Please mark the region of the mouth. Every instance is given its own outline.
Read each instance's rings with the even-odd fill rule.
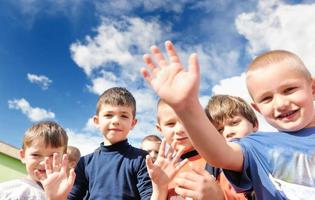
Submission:
[[[181,138],[176,138],[176,141],[181,142],[185,141],[189,138],[187,137],[183,137]]]
[[[114,128],[108,130],[110,131],[119,132],[123,130],[115,128]]]
[[[276,119],[281,120],[289,120],[293,119],[295,115],[299,110],[299,109],[291,111],[284,113],[281,114],[277,116],[276,115]]]

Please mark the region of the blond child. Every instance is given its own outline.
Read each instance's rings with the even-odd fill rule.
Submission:
[[[150,199],[152,192],[152,185],[146,168],[145,159],[147,152],[141,149],[135,148],[128,143],[127,137],[132,128],[136,125],[137,121],[136,117],[136,102],[133,96],[127,89],[120,87],[115,87],[107,90],[99,97],[97,104],[95,116],[93,118],[95,124],[99,129],[103,135],[103,141],[98,149],[92,153],[85,156],[81,157],[76,167],[75,171],[77,175],[73,188],[68,196],[68,199],[81,199],[86,196],[89,199],[109,199],[113,200],[132,199]]]
[[[80,151],[77,147],[73,146],[69,146],[67,147],[68,163],[68,168],[70,169],[75,168],[81,156],[81,152]]]
[[[250,65],[246,73],[246,79],[247,87],[253,101],[253,107],[274,127],[280,132],[263,132],[255,133],[234,142],[227,142],[207,118],[199,101],[198,97],[200,78],[200,71],[196,54],[192,54],[189,60],[189,69],[185,70],[181,64],[172,43],[167,40],[166,49],[170,58],[170,64],[166,61],[158,48],[154,46],[150,48],[160,66],[155,65],[149,55],[145,55],[144,59],[151,73],[143,67],[140,72],[161,98],[171,105],[185,126],[190,137],[198,151],[211,165],[224,169],[225,175],[239,192],[254,190],[257,199],[308,199],[315,195],[315,161],[314,157],[315,145],[315,115],[313,102],[315,95],[315,82],[299,57],[289,51],[271,51],[257,57]]]
[[[205,170],[206,166],[206,162],[193,147],[188,137],[186,130],[172,108],[163,101],[159,100],[157,108],[157,122],[156,126],[158,130],[165,138],[162,142],[158,157],[155,163],[152,163],[151,158],[146,160],[149,173],[153,183],[153,189],[155,189],[164,194],[164,196],[160,198],[161,200],[170,199],[182,199],[187,198],[199,200],[216,199],[224,199],[223,193],[219,186],[215,182],[214,177],[209,172]],[[170,150],[166,154],[165,149],[166,142],[170,146]]]
[[[52,200],[59,200],[66,199],[68,192],[71,190],[75,177],[74,171],[72,169],[68,178],[66,171],[67,167],[67,157],[65,153],[66,151],[68,138],[65,130],[56,123],[51,121],[45,121],[32,125],[26,132],[23,139],[23,143],[22,147],[19,151],[22,163],[26,165],[27,177],[24,179],[19,179],[6,182],[0,184],[0,199],[34,199],[43,200],[47,199]]]
[[[207,116],[211,122],[216,128],[220,134],[221,134],[229,141],[242,138],[258,130],[258,121],[254,111],[242,98],[234,96],[228,95],[215,95],[210,98],[205,109]],[[225,195],[226,199],[253,199],[255,194],[251,191],[244,193],[237,193],[226,178],[222,172],[219,168],[216,175],[217,181],[223,190]]]
[[[141,149],[142,149],[148,152],[151,157],[153,162],[157,159],[158,154],[161,143],[161,141],[162,141],[160,137],[156,135],[148,135],[144,137],[141,142]]]

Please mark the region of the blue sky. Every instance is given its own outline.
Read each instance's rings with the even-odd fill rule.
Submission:
[[[106,89],[115,86],[125,87],[133,93],[137,101],[137,117],[139,121],[129,136],[129,141],[136,147],[145,135],[158,132],[155,129],[155,112],[156,96],[139,74],[140,67],[145,66],[141,56],[148,51],[150,46],[154,44],[162,47],[165,40],[173,40],[185,65],[189,54],[197,52],[200,60],[202,75],[200,94],[201,101],[204,105],[212,94],[224,93],[241,96],[250,102],[245,86],[243,73],[251,59],[261,52],[272,49],[287,49],[299,55],[313,74],[315,73],[314,39],[315,29],[315,5],[315,1],[246,0],[242,1],[224,0],[213,1],[207,0],[175,0],[139,0],[135,1],[119,0],[112,1],[68,0],[24,0],[8,1],[2,0],[0,4],[0,23],[2,27],[0,35],[0,140],[17,147],[20,147],[25,130],[37,121],[48,119],[57,120],[69,133],[69,144],[78,146],[83,154],[93,151],[102,140],[102,136],[93,126],[90,120],[94,113],[98,95]],[[261,120],[261,130],[272,130]]]

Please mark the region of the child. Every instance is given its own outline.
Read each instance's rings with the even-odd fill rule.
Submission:
[[[136,125],[137,121],[135,117],[136,111],[136,103],[134,98],[130,92],[124,88],[119,87],[115,87],[107,90],[100,96],[97,103],[96,114],[93,118],[94,122],[102,132],[104,140],[98,149],[92,153],[82,157],[77,165],[75,171],[77,175],[73,188],[67,199],[82,199],[88,193],[86,198],[91,199],[150,199],[152,192],[152,185],[146,168],[145,159],[147,152],[141,149],[136,148],[130,145],[127,140],[127,136],[130,130]]]
[[[258,131],[258,121],[253,109],[241,98],[239,97],[227,95],[214,95],[208,102],[205,111],[209,119],[219,132],[221,134],[229,141],[235,139],[239,139],[246,136],[251,133]],[[224,192],[227,199],[253,199],[254,197],[253,192],[248,192],[244,194],[239,192],[237,195],[234,189],[224,175],[220,169],[217,175],[216,173],[217,180]]]
[[[53,200],[51,199],[59,200],[66,199],[68,193],[71,189],[75,178],[74,170],[70,170],[70,175],[68,178],[66,173],[67,165],[67,158],[66,153],[61,161],[61,155],[66,152],[68,138],[64,129],[54,122],[45,121],[33,125],[26,132],[23,139],[23,145],[19,152],[20,153],[21,161],[25,164],[27,172],[27,178],[9,181],[0,184],[0,199],[37,199],[42,200],[46,199]]]
[[[238,139],[243,137],[258,130],[258,121],[253,109],[241,98],[239,97],[227,95],[214,95],[208,102],[205,111],[208,117],[211,122],[216,128],[220,134],[221,134],[229,141],[232,139],[238,138]]]
[[[142,149],[148,152],[151,157],[153,162],[156,160],[161,143],[161,138],[156,135],[149,135],[145,137],[144,137],[141,143],[141,149]]]
[[[75,168],[81,156],[80,150],[76,147],[72,146],[68,146],[67,148],[68,162],[68,167],[69,169],[74,168]]]
[[[151,75],[145,68],[141,69],[142,74],[162,99],[172,106],[185,126],[194,145],[202,156],[213,166],[225,169],[225,174],[240,193],[254,189],[257,199],[308,199],[315,195],[314,151],[315,147],[315,115],[313,103],[315,95],[315,82],[301,60],[293,53],[286,51],[271,51],[257,57],[250,65],[246,73],[246,81],[249,92],[253,100],[253,107],[273,126],[280,131],[276,133],[265,132],[255,133],[234,142],[226,142],[207,118],[198,99],[198,92],[200,80],[200,71],[196,54],[192,54],[189,60],[189,68],[187,72],[181,64],[172,43],[168,41],[165,46],[170,58],[170,64],[168,64],[158,48],[153,46],[151,50],[160,66],[156,67],[149,55],[143,56],[148,68],[152,71]]]
[[[158,188],[159,192],[164,194],[164,198],[160,199],[183,199],[185,196],[193,199],[224,199],[224,195],[219,187],[215,182],[213,177],[205,170],[206,166],[206,162],[198,153],[193,147],[187,135],[187,133],[181,122],[172,108],[166,104],[163,100],[159,100],[157,108],[157,124],[156,126],[158,130],[164,136],[165,140],[163,140],[158,158],[154,164],[150,161],[151,158],[147,160],[147,164],[148,170],[153,182],[154,188]],[[170,145],[170,151],[168,153],[171,157],[167,156],[165,158],[165,142]],[[177,167],[172,174],[172,163],[177,166]],[[163,180],[163,174],[168,174],[169,178]],[[177,161],[177,157],[183,159],[178,165]],[[173,152],[177,153],[174,159],[170,158],[172,157]],[[187,172],[182,175],[175,175],[177,174]],[[170,162],[170,166],[168,166],[168,159]],[[178,177],[179,179],[173,180]],[[162,171],[159,175],[159,171]]]

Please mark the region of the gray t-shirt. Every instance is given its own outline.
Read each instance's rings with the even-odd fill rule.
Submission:
[[[0,184],[0,200],[47,200],[43,189],[35,182],[29,179],[24,178],[26,179],[18,179],[1,183]]]

